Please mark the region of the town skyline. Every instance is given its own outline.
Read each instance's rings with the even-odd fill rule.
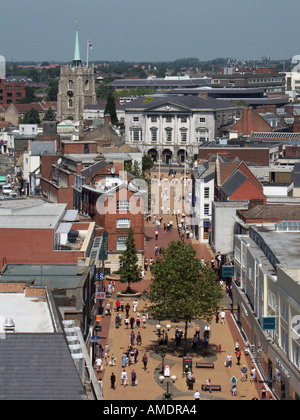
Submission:
[[[141,7],[141,2],[133,0],[124,3],[117,0],[107,3],[90,0],[82,4],[78,1],[59,3],[59,14],[55,2],[41,5],[37,0],[30,0],[24,4],[18,0],[3,4],[3,14],[7,16],[14,15],[14,20],[4,20],[1,30],[0,53],[9,61],[69,61],[73,59],[75,22],[79,21],[80,48],[83,62],[87,53],[87,41],[91,42],[90,60],[123,61],[172,61],[182,57],[196,57],[204,61],[219,57],[235,57],[240,60],[256,60],[268,55],[274,60],[288,58],[298,54],[296,17],[300,9],[300,5],[293,0],[283,2],[266,0],[263,5],[256,0],[248,4],[242,4],[236,0],[231,0],[225,4],[219,0],[207,3],[192,0],[188,0],[183,7],[178,0],[164,0],[163,5],[154,0],[145,7]],[[284,20],[287,10],[291,10],[288,20]],[[49,29],[45,31],[45,21],[50,23]],[[55,26],[55,32],[51,28],[51,24]]]

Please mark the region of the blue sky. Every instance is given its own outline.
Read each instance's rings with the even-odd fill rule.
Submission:
[[[219,57],[233,57],[240,60],[259,59],[268,54],[272,59],[288,59],[300,53],[300,35],[299,30],[300,0],[184,0],[37,0],[1,0],[0,55],[4,55],[7,61],[69,61],[73,60],[75,33],[75,21],[79,20],[79,31],[82,62],[86,60],[86,43],[89,38],[94,47],[89,53],[90,62],[99,60],[150,61],[170,61],[186,57],[194,57],[204,61]]]

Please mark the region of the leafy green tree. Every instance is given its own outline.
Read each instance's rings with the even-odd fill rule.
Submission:
[[[168,249],[163,249],[154,266],[153,271],[153,279],[150,288],[149,298],[151,303],[149,310],[158,320],[178,318],[184,321],[185,325],[184,344],[184,352],[186,355],[188,324],[194,319],[202,319],[210,323],[219,306],[223,294],[215,273],[212,269],[205,266],[201,262],[196,256],[196,252],[191,245],[186,246],[183,242],[170,242]]]
[[[107,101],[105,109],[104,114],[108,114],[110,115],[112,124],[116,124],[118,121],[116,110],[116,105],[115,100],[112,94],[110,93],[107,99]]]
[[[150,156],[146,155],[144,155],[142,159],[142,170],[144,171],[148,171],[152,169],[154,165],[154,163]]]
[[[139,267],[138,260],[137,250],[135,245],[134,232],[132,228],[129,228],[128,233],[128,237],[126,241],[126,248],[120,257],[120,271],[119,269],[120,281],[122,283],[127,283],[126,293],[130,293],[132,291],[130,285],[133,283],[139,282],[142,280],[141,273],[141,268]]]
[[[27,111],[24,116],[22,122],[24,124],[38,124],[41,122],[40,120],[38,111],[33,108],[30,109],[32,110]]]
[[[54,121],[55,119],[55,115],[52,109],[50,109],[52,108],[48,109],[44,116],[43,121]]]
[[[47,101],[52,101],[56,102],[57,101],[58,89],[58,82],[56,79],[55,81],[51,81],[49,82],[49,86],[47,89],[47,98],[46,96]]]

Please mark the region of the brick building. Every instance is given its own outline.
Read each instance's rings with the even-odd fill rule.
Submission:
[[[13,82],[7,81],[4,79],[0,77],[0,105],[5,105],[14,103],[15,104],[20,103],[21,100],[26,98],[25,82],[17,81],[19,82]]]
[[[67,204],[58,204],[46,203],[38,199],[35,200],[18,200],[14,202],[3,202],[0,211],[0,270],[6,264],[70,264],[77,265],[79,259],[88,257],[94,236],[95,223],[75,223],[77,213],[67,212]]]
[[[106,261],[106,267],[111,269],[112,273],[119,269],[119,258],[123,250],[126,249],[125,243],[128,236],[128,229],[133,228],[135,241],[139,256],[139,262],[142,266],[144,253],[144,238],[145,232],[144,225],[145,203],[147,203],[148,191],[136,187],[129,176],[123,172],[123,162],[114,162],[113,165],[108,165],[101,161],[83,171],[80,175],[84,177],[85,181],[81,186],[82,192],[82,213],[88,216],[95,222],[97,227],[101,227],[108,232],[108,261]]]

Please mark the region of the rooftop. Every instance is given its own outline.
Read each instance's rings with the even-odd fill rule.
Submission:
[[[45,298],[26,297],[24,293],[0,293],[0,305],[1,309],[0,322],[0,333],[4,333],[3,324],[6,318],[12,318],[15,324],[15,333],[54,333],[54,329],[50,313],[50,308]]]

